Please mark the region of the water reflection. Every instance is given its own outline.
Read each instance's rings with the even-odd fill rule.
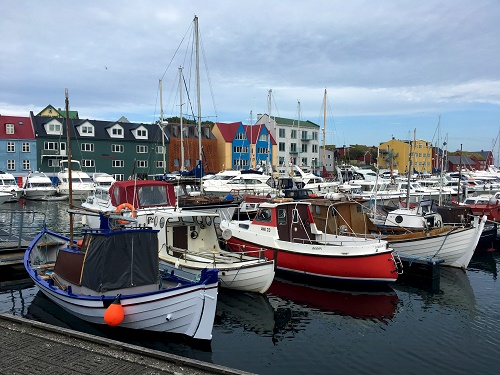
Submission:
[[[472,316],[478,313],[475,295],[468,276],[467,271],[461,269],[449,267],[441,267],[440,271],[439,288],[436,290],[432,288],[425,288],[425,284],[416,286],[410,284],[398,283],[393,287],[399,292],[402,305],[409,302],[407,301],[415,300],[415,294],[422,302],[422,308],[427,309],[432,307],[445,308],[451,308],[458,312],[464,312]]]
[[[472,258],[469,264],[468,269],[472,271],[482,271],[493,276],[493,280],[497,280],[497,261],[500,257],[498,250],[493,252],[488,251],[476,252]]]
[[[320,287],[315,285],[298,283],[279,278],[275,278],[268,292],[283,299],[288,299],[299,305],[310,308],[317,309],[343,316],[348,316],[358,319],[371,319],[381,322],[385,322],[392,319],[395,315],[398,303],[398,297],[396,292],[390,287],[374,290],[352,289],[339,289]]]

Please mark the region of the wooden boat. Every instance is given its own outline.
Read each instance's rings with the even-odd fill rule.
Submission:
[[[30,277],[41,291],[56,304],[75,316],[88,322],[134,329],[182,334],[196,339],[211,340],[216,307],[218,285],[217,270],[212,269],[203,271],[199,281],[188,281],[177,276],[174,272],[167,274],[160,274],[159,268],[157,232],[148,228],[111,230],[107,229],[86,231],[80,246],[67,237],[50,231],[44,228],[33,240],[28,247],[24,257],[24,266]]]
[[[433,258],[442,261],[441,265],[464,268],[469,264],[482,232],[486,219],[484,216],[480,222],[477,217],[471,226],[465,224],[454,226],[448,225],[444,226],[436,221],[432,227],[421,217],[420,219],[424,228],[411,229],[403,227],[398,228],[375,226],[359,204],[353,201],[335,202],[317,199],[307,201],[312,204],[312,215],[317,222],[319,228],[327,233],[346,235],[369,238],[382,238],[388,241],[390,245],[400,256],[415,259]],[[395,218],[395,222],[400,220]],[[399,221],[403,222],[404,218]]]
[[[215,224],[218,215],[205,212],[171,210],[173,211],[158,211],[148,217],[148,223],[155,229],[159,230],[159,242],[160,248],[159,255],[162,269],[168,271],[186,271],[190,274],[200,275],[203,270],[209,268],[215,268],[219,270],[220,287],[246,292],[265,293],[273,281],[275,273],[274,261],[264,258],[264,251],[256,256],[251,256],[240,253],[234,253],[220,248]]]
[[[275,260],[278,271],[292,275],[339,281],[348,281],[382,283],[388,283],[396,281],[398,274],[398,268],[391,249],[384,240],[357,238],[351,236],[333,235],[322,232],[316,227],[310,208],[310,204],[302,201],[294,202],[268,203],[261,203],[257,214],[253,220],[238,221],[234,220],[221,220],[222,236],[230,250],[251,255],[263,250],[267,258]]]

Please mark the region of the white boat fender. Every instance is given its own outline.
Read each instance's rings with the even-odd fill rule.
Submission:
[[[228,240],[232,237],[232,233],[230,229],[224,229],[222,233],[222,238],[227,241]]]

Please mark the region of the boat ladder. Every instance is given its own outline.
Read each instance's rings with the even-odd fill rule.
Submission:
[[[404,274],[403,273],[403,264],[398,253],[393,252],[393,256],[395,267],[396,265],[396,269],[398,273],[398,275]]]

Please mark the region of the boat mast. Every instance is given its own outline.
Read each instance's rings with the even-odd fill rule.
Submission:
[[[270,137],[271,117],[271,103],[272,89],[269,89],[268,94],[268,124],[267,129],[269,137],[268,138],[268,156],[267,158],[268,164],[267,168],[269,167],[269,158],[271,151],[271,141]],[[268,168],[266,172],[266,174],[269,173],[269,169]]]
[[[195,42],[196,48],[196,72],[197,94],[197,98],[198,116],[197,120],[198,128],[198,137],[199,157],[200,167],[202,167],[202,153],[201,130],[201,114],[200,91],[200,84],[199,61],[199,37],[198,22],[198,18],[199,17],[195,16],[194,21]],[[200,177],[200,190],[203,194],[203,185]]]
[[[69,97],[68,90],[66,87],[65,92],[65,99],[66,121],[67,144],[68,168],[68,173],[69,195],[69,207],[70,211],[73,207],[72,206],[72,160],[70,140],[70,136],[69,113]],[[70,246],[74,245],[73,244],[73,215],[69,212],[69,219],[70,241]]]
[[[298,152],[297,157],[298,164],[302,167],[303,167],[303,165],[301,161],[300,154],[302,143],[302,139],[300,133],[300,100],[297,100],[298,104],[298,126],[297,131],[298,141],[299,139],[297,151]]]
[[[179,67],[179,89],[180,111],[180,135],[181,143],[180,147],[181,151],[181,176],[184,171],[185,165],[184,154],[183,133],[183,124],[182,105],[183,107],[182,98],[182,67]]]
[[[253,158],[252,143],[251,143],[253,139],[253,112],[251,109],[250,114],[250,132],[249,151],[249,155],[250,159],[249,164],[249,168],[255,168],[253,164]]]
[[[324,94],[324,104],[323,102],[324,108],[324,117],[323,136],[323,144],[322,161],[322,165],[324,170],[326,170],[326,164],[325,166],[326,158],[326,107],[327,91],[325,87]]]
[[[166,171],[166,162],[165,141],[164,120],[163,104],[162,101],[162,81],[160,78],[159,82],[160,96],[160,126],[162,130],[162,144],[163,164],[163,172],[165,175]]]

